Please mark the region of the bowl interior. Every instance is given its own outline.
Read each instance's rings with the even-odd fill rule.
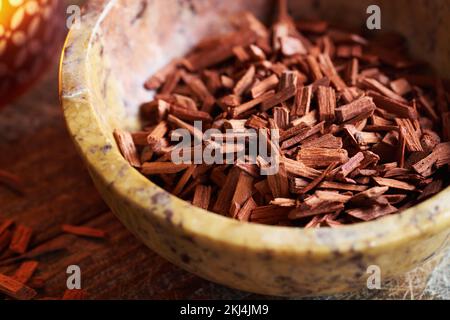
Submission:
[[[98,38],[101,43],[101,61],[92,57],[91,62],[104,64],[108,74],[99,74],[90,82],[94,86],[104,84],[97,91],[108,96],[111,103],[96,106],[104,121],[106,127],[113,125],[130,129],[135,129],[139,126],[137,114],[141,103],[149,101],[153,94],[143,89],[143,84],[147,78],[174,58],[183,56],[203,37],[225,32],[230,29],[230,17],[243,10],[249,10],[266,22],[270,23],[275,1],[271,0],[185,1],[151,1],[114,0],[105,2],[110,7],[97,29]],[[371,4],[376,3],[380,5],[382,16],[382,32],[394,30],[405,35],[415,56],[429,62],[443,75],[450,74],[450,44],[447,33],[450,28],[450,19],[443,19],[450,16],[450,4],[444,0],[437,0],[429,2],[413,1],[414,5],[408,0],[385,1],[317,0],[289,1],[291,14],[296,18],[317,18],[326,19],[334,23],[363,30],[367,19],[366,8]],[[101,92],[109,88],[115,88],[106,92]],[[104,87],[105,79],[109,85]],[[90,54],[96,54],[95,50]]]

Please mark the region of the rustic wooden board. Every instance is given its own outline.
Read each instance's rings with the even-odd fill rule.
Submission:
[[[0,186],[0,220],[10,217],[33,228],[36,234],[32,242],[32,249],[48,243],[56,244],[65,249],[39,258],[40,263],[37,275],[46,278],[46,289],[39,292],[39,297],[61,297],[66,287],[66,270],[69,265],[75,264],[81,267],[83,288],[88,289],[90,299],[246,299],[262,297],[226,288],[201,279],[174,266],[145,247],[128,232],[110,212],[95,190],[87,173],[75,150],[66,130],[57,95],[57,73],[55,68],[34,90],[17,102],[0,111],[0,167],[18,175],[26,181],[26,194],[22,196]],[[428,280],[437,260],[433,261],[401,278],[384,284],[383,290],[354,293],[333,297],[342,299],[365,298],[426,299],[448,297],[448,284],[443,280],[448,272],[449,259],[432,275],[431,288]],[[62,223],[85,224],[106,230],[110,236],[105,240],[92,240],[60,233]],[[19,264],[0,266],[0,273],[11,274]]]

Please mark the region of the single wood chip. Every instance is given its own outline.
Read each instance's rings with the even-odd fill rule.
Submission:
[[[348,162],[348,154],[347,150],[343,149],[338,149],[318,148],[312,147],[310,148],[301,148],[297,155],[297,160],[302,162],[307,166],[314,168],[321,168],[326,167],[335,162],[342,164]]]
[[[91,238],[95,238],[102,239],[106,238],[106,232],[103,230],[93,228],[84,226],[77,226],[65,224],[63,225],[62,226],[62,231],[69,234]]]
[[[339,122],[345,122],[354,118],[362,114],[373,112],[376,108],[375,104],[374,104],[372,99],[368,97],[364,97],[348,104],[340,107],[336,109],[336,117]]]
[[[386,97],[390,98],[390,99],[398,101],[402,103],[406,103],[408,101],[400,95],[397,94],[385,86],[375,79],[371,78],[361,78],[360,83],[368,89],[371,90],[378,91],[378,92]]]
[[[12,219],[6,219],[1,222],[3,223],[0,223],[0,235],[14,225],[14,220]]]
[[[149,123],[153,125],[158,123],[164,120],[167,116],[168,112],[170,108],[170,103],[167,102],[162,99],[157,99],[153,101],[148,103],[143,104],[140,109],[141,117],[149,120]]]
[[[189,181],[192,176],[193,172],[196,170],[197,166],[196,165],[192,165],[187,168],[187,169],[183,174],[181,178],[178,181],[178,182],[172,192],[174,195],[178,195],[182,192],[186,185]]]
[[[34,298],[37,294],[34,290],[20,282],[12,278],[2,274],[0,274],[0,292],[11,298],[19,300],[30,300]]]
[[[400,78],[390,82],[390,86],[393,91],[400,96],[403,96],[411,92],[412,91],[412,87],[406,78]]]
[[[418,200],[423,200],[428,198],[440,192],[443,188],[443,182],[440,178],[439,180],[435,180],[430,183],[424,188],[423,192],[418,198]]]
[[[382,187],[374,187],[366,190],[355,195],[349,200],[352,204],[365,206],[372,200],[377,198],[384,194],[389,190],[389,186],[386,186]]]
[[[203,41],[203,45],[199,45],[196,50],[187,57],[184,62],[188,69],[195,71],[211,67],[229,59],[234,55],[233,48],[240,46],[244,47],[253,43],[256,39],[256,34],[252,31],[246,31],[244,32],[238,31],[226,36],[221,36]]]
[[[325,178],[331,171],[332,170],[337,166],[338,162],[333,162],[328,166],[326,170],[325,170],[316,178],[313,181],[297,192],[295,193],[301,194],[305,194],[315,189]]]
[[[320,175],[321,173],[320,171],[313,168],[307,166],[301,162],[286,158],[282,158],[281,160],[284,164],[287,172],[292,175],[306,178],[310,179],[314,179]]]
[[[232,212],[234,208],[232,207],[241,208],[244,204],[253,194],[253,190],[254,178],[243,171],[241,171],[239,176],[231,202],[230,213],[228,215],[233,216]]]
[[[288,149],[300,143],[306,139],[322,131],[324,127],[324,121],[312,127],[306,126],[305,127],[303,123],[296,127],[294,127],[282,133],[280,137],[280,141],[282,141],[281,149]],[[289,140],[284,141],[286,139],[291,136],[292,136]]]
[[[253,98],[257,98],[268,91],[276,89],[279,83],[279,79],[277,75],[275,74],[274,74],[270,76],[257,83],[252,87],[251,92]]]
[[[394,213],[398,211],[398,209],[391,205],[378,205],[376,204],[369,207],[352,209],[347,210],[346,213],[354,217],[364,221],[369,221],[374,220],[387,215]]]
[[[296,206],[297,202],[295,199],[281,198],[276,198],[269,203],[272,205],[274,205],[282,207],[292,207]]]
[[[288,108],[282,107],[275,107],[273,111],[273,117],[274,121],[276,124],[278,129],[284,130],[288,128],[290,124],[290,113]]]
[[[317,196],[320,200],[333,203],[347,203],[353,197],[350,195],[340,194],[340,193],[332,191],[321,191],[319,190],[315,192],[315,196]]]
[[[339,190],[356,192],[360,192],[364,191],[368,189],[368,186],[362,185],[353,184],[337,182],[327,181],[325,181],[320,184],[319,184],[318,188],[323,189]]]
[[[170,113],[182,120],[191,122],[196,121],[212,122],[212,117],[206,112],[202,111],[192,110],[182,107],[175,105],[170,106],[171,110]]]
[[[406,146],[410,152],[422,152],[423,150],[422,143],[421,145],[420,138],[420,133],[413,123],[410,119],[405,119],[397,118],[395,120],[399,127],[401,127],[403,140],[404,138],[405,140]]]
[[[31,278],[35,272],[39,264],[37,261],[27,261],[23,263],[22,263],[18,269],[16,271],[12,277],[15,280],[23,284],[26,284]]]
[[[335,118],[336,99],[335,92],[333,88],[320,86],[318,89],[317,95],[319,112],[319,121],[333,122]]]
[[[233,90],[233,94],[240,96],[246,92],[250,87],[253,83],[255,74],[255,67],[252,65],[237,83]]]
[[[343,147],[343,142],[341,137],[337,137],[332,134],[326,134],[319,137],[315,137],[304,140],[301,144],[302,147],[307,148],[314,147],[319,148],[338,149],[342,149]]]
[[[382,186],[386,186],[391,188],[405,190],[412,191],[417,190],[415,186],[405,182],[393,179],[377,177],[373,177],[374,181],[379,185]]]
[[[413,107],[409,106],[404,103],[388,97],[382,96],[382,95],[372,91],[367,92],[371,98],[372,97],[374,102],[377,107],[382,109],[396,116],[413,120],[418,118],[417,111]]]
[[[114,129],[114,136],[118,145],[119,149],[126,160],[129,162],[131,166],[136,167],[141,167],[140,159],[138,155],[136,147],[133,141],[132,135],[129,132],[118,129]]]
[[[309,70],[311,75],[314,80],[319,80],[323,78],[324,76],[321,71],[320,66],[317,60],[317,58],[311,55],[309,55],[306,57],[306,61],[309,67]]]
[[[321,200],[315,195],[311,197],[317,198],[320,204],[311,207],[311,206],[306,203],[302,204],[298,209],[295,209],[289,212],[289,219],[295,220],[322,214],[330,213],[343,210],[345,207],[344,203],[340,202],[325,202]]]
[[[364,155],[362,152],[358,152],[358,153],[349,159],[346,163],[342,165],[338,172],[338,176],[342,178],[346,177],[352,172],[359,167],[364,159]]]
[[[257,207],[257,205],[252,197],[250,197],[244,204],[240,210],[238,212],[234,218],[240,221],[249,221],[253,210]]]
[[[300,117],[304,116],[310,112],[311,101],[312,99],[313,93],[312,86],[305,86],[297,89],[297,93],[296,94],[293,108],[291,110],[291,115],[294,116]]]
[[[275,91],[271,90],[267,92],[266,92],[259,96],[245,103],[235,107],[231,107],[231,111],[230,113],[233,118],[235,118],[242,114],[251,110],[268,99],[274,96],[274,92]]]
[[[416,172],[424,177],[429,177],[435,172],[435,168],[439,168],[445,165],[450,164],[450,143],[442,143],[435,147],[433,152],[416,163],[412,167]]]
[[[274,107],[275,106],[282,103],[291,98],[295,96],[297,89],[296,85],[292,84],[269,97],[267,97],[265,101],[262,102],[261,109],[263,111],[267,111]]]
[[[235,191],[240,176],[240,172],[239,168],[232,168],[227,177],[219,193],[216,201],[213,208],[213,211],[217,212],[223,215],[227,215],[230,209],[231,205],[231,201],[234,195],[234,189]]]
[[[290,208],[286,207],[280,207],[273,205],[269,205],[267,206],[261,206],[253,209],[250,217],[250,221],[255,223],[271,225],[277,224],[281,220],[288,220],[288,215]]]
[[[189,164],[177,164],[170,162],[145,162],[141,167],[141,173],[145,175],[169,174],[172,174],[180,172],[192,166]]]
[[[183,73],[182,76],[183,81],[185,82],[199,100],[202,101],[202,111],[207,112],[207,113],[211,112],[213,106],[215,102],[215,98],[209,91],[207,87],[199,77],[194,76],[187,73]]]
[[[210,202],[212,189],[211,186],[199,185],[197,185],[195,189],[194,197],[192,203],[194,205],[205,210],[208,210]]]
[[[13,252],[19,254],[23,254],[27,251],[29,243],[30,243],[32,235],[32,229],[26,226],[19,224],[14,231],[13,234],[9,249]]]
[[[276,174],[268,175],[267,178],[268,184],[274,198],[279,198],[288,197],[289,195],[289,186],[287,173],[285,164],[280,162],[279,166],[278,171]],[[263,168],[267,166],[268,167],[270,166],[266,164]]]

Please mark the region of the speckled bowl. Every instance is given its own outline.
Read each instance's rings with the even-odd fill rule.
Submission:
[[[137,114],[139,104],[152,98],[142,85],[145,79],[173,58],[184,55],[202,37],[227,30],[227,15],[246,8],[263,18],[271,14],[270,1],[256,0],[177,1],[173,0],[112,0],[108,1],[93,1],[87,6],[80,29],[71,30],[66,43],[61,66],[61,98],[69,130],[78,149],[86,163],[98,189],[117,217],[140,239],[150,248],[180,267],[209,280],[235,288],[257,293],[282,296],[319,295],[354,290],[366,285],[368,265],[379,265],[384,280],[403,273],[431,258],[448,245],[450,233],[450,188],[429,200],[399,215],[394,215],[372,222],[334,229],[307,230],[242,223],[196,208],[159,188],[127,164],[116,147],[112,134],[113,128],[137,129],[139,125]],[[439,67],[439,71],[448,76],[450,72],[448,31],[450,27],[450,5],[446,0],[423,1],[381,1],[383,28],[400,30],[409,38],[415,53]],[[302,17],[321,17],[360,26],[365,21],[367,5],[377,1],[303,0],[291,2],[291,11]]]

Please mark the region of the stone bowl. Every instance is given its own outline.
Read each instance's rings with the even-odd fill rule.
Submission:
[[[255,0],[198,0],[185,1],[167,0],[105,0],[90,2],[85,9],[80,27],[72,29],[67,39],[62,59],[60,95],[69,131],[78,150],[85,162],[100,193],[115,214],[131,232],[151,249],[178,266],[203,278],[234,288],[261,294],[281,296],[312,296],[356,290],[365,286],[374,265],[380,268],[383,281],[404,273],[425,262],[448,246],[450,233],[450,188],[423,203],[402,213],[375,221],[337,228],[308,230],[243,223],[202,210],[168,193],[147,179],[129,165],[120,154],[112,134],[114,128],[136,129],[140,126],[138,112],[140,104],[151,99],[153,94],[143,89],[144,81],[173,58],[182,56],[205,36],[225,32],[229,29],[228,16],[249,9],[263,20],[271,16],[273,1]],[[290,2],[290,8],[295,17],[323,18],[359,28],[365,23],[367,6],[376,2],[382,7],[382,30],[397,30],[409,39],[414,54],[419,58],[425,58],[447,77],[450,72],[450,44],[447,33],[450,28],[450,4],[444,0],[410,2],[406,0],[386,1],[303,0]]]

